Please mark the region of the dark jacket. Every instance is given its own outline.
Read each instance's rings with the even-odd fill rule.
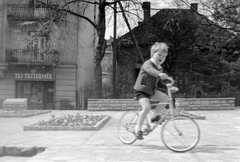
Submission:
[[[144,92],[150,95],[153,95],[155,90],[157,87],[161,87],[160,91],[165,88],[166,90],[166,85],[162,83],[162,82],[158,77],[161,72],[158,68],[152,61],[148,60],[146,61],[145,61],[141,68],[136,81],[134,87],[135,90]]]

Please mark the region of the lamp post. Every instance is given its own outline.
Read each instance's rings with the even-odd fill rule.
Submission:
[[[113,38],[113,49],[112,64],[112,78],[113,92],[113,96],[115,99],[116,95],[116,60],[117,46],[116,39],[117,25],[116,21],[117,23],[117,3],[116,3],[114,5],[114,23]],[[115,2],[117,1],[115,0]]]

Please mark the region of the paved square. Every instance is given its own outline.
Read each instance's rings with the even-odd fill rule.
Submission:
[[[46,118],[52,114],[59,115],[63,113],[77,113],[78,111],[53,111],[52,113],[39,115],[34,117],[20,118],[0,118],[0,146],[4,146],[27,147],[31,146],[46,147],[47,149],[42,153],[30,158],[25,159],[24,162],[96,162],[94,161],[103,162],[139,162],[141,161],[150,162],[148,161],[157,162],[161,161],[168,162],[240,162],[240,109],[238,107],[233,110],[203,111],[193,111],[206,117],[206,120],[196,120],[200,127],[201,131],[201,138],[199,144],[191,151],[184,153],[176,153],[169,150],[162,143],[160,136],[161,125],[157,130],[148,136],[142,141],[137,141],[131,145],[125,145],[121,143],[117,136],[117,123],[124,111],[107,111],[95,112],[81,111],[79,112],[85,114],[102,114],[111,116],[110,120],[101,130],[97,131],[23,131],[22,127]],[[0,161],[7,162],[5,157],[0,157]],[[16,162],[18,157],[16,157]]]

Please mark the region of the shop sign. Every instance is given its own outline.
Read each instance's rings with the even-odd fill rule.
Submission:
[[[20,80],[53,80],[55,79],[54,75],[53,70],[37,69],[18,69],[20,70],[16,70],[14,76],[15,74],[15,79]]]

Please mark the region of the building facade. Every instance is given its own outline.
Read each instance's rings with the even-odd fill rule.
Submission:
[[[0,104],[2,107],[2,102],[8,98],[28,98],[28,109],[82,109],[82,85],[93,78],[93,58],[95,46],[95,30],[88,22],[70,15],[66,14],[64,20],[58,19],[51,24],[50,30],[45,33],[37,33],[42,24],[50,23],[51,15],[51,8],[38,4],[32,0],[13,0],[15,1],[0,0],[1,11],[0,12],[0,31],[1,36],[0,41],[1,48],[0,61]],[[85,14],[94,20],[96,12],[96,7],[87,7]],[[84,3],[78,3],[75,11],[81,13]]]

